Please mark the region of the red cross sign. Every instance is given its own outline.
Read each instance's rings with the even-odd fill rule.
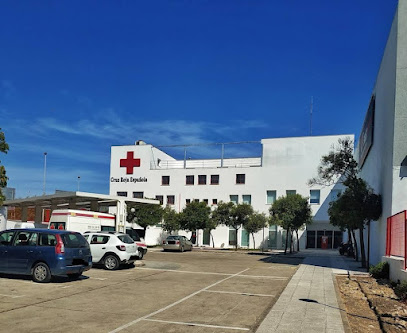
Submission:
[[[126,174],[133,174],[133,168],[136,167],[140,167],[140,159],[134,159],[134,152],[127,152],[127,158],[125,159],[120,159],[120,167],[126,167]]]

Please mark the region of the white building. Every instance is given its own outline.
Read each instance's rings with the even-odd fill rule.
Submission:
[[[362,129],[358,147],[361,175],[375,191],[383,197],[383,212],[380,220],[371,224],[370,264],[376,264],[382,260],[386,250],[387,218],[407,209],[407,57],[407,0],[400,0],[392,25],[366,116],[364,125]],[[391,278],[395,280],[407,279],[407,274],[404,268],[407,248],[406,243],[406,221],[403,222],[392,236],[398,236],[397,241],[399,249],[394,252],[398,255],[383,259],[391,262]]]
[[[268,213],[270,207],[275,199],[293,191],[305,197],[309,196],[315,222],[300,233],[300,248],[321,247],[321,236],[328,236],[328,247],[336,247],[342,239],[342,232],[330,225],[327,210],[330,201],[336,198],[339,189],[328,187],[309,187],[306,182],[315,175],[322,156],[327,154],[338,141],[347,137],[354,139],[353,135],[334,135],[330,136],[319,136],[261,139],[261,150],[258,157],[242,158],[223,158],[224,145],[217,159],[187,159],[185,154],[183,159],[176,159],[158,148],[140,141],[128,146],[112,146],[111,151],[110,194],[138,198],[157,198],[164,205],[170,205],[177,211],[181,211],[187,203],[193,200],[206,201],[210,206],[222,201],[246,202],[251,204],[256,211]],[[256,247],[282,248],[286,234],[274,225],[255,234]],[[235,234],[225,226],[221,226],[212,232],[215,247],[233,247]],[[159,244],[164,235],[159,225],[148,229],[146,233],[146,241],[148,245]],[[253,239],[240,227],[237,242],[240,247],[253,247]],[[208,233],[200,229],[197,236],[198,245],[213,245]],[[240,145],[234,145],[235,150]]]

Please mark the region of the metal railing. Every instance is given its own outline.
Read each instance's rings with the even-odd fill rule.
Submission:
[[[182,169],[205,168],[239,168],[254,167],[258,167],[262,165],[261,157],[254,158],[249,158],[227,159],[219,159],[197,160],[161,160],[157,163],[151,162],[150,167],[151,170],[167,169]]]

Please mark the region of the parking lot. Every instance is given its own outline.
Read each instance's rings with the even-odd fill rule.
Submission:
[[[168,252],[153,249],[149,251],[144,260],[145,266],[109,271],[94,267],[76,282],[61,278],[47,284],[40,284],[32,282],[29,277],[25,278],[1,275],[0,280],[0,332],[13,331],[22,332],[175,332],[253,332],[268,312],[298,267],[301,259],[291,259],[280,256],[265,256],[229,251],[196,251],[180,253]]]

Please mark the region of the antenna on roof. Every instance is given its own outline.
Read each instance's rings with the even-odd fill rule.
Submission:
[[[310,112],[310,136],[312,136],[312,122],[313,106],[313,96],[311,96]]]

